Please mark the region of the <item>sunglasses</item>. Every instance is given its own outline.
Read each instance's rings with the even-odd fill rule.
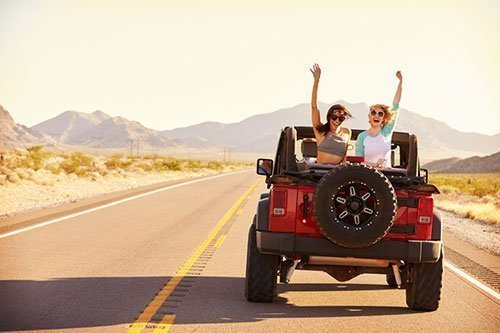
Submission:
[[[382,111],[379,111],[378,113],[375,111],[373,110],[369,113],[373,116],[374,116],[378,114],[379,117],[382,117],[386,114]]]
[[[342,122],[347,118],[343,115],[338,115],[335,114],[331,115],[330,119],[334,121],[338,119],[341,123]]]

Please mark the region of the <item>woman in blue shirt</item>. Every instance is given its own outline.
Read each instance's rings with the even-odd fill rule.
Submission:
[[[390,157],[392,134],[397,121],[399,105],[402,93],[402,84],[403,78],[400,70],[395,74],[399,81],[392,108],[383,104],[375,104],[370,107],[369,117],[370,129],[359,134],[356,143],[356,156],[364,156],[364,163],[378,168],[387,168],[391,167],[391,161]]]

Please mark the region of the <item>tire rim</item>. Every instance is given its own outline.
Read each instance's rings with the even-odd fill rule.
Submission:
[[[377,207],[378,201],[374,191],[368,187],[365,183],[353,181],[340,186],[331,197],[329,201],[329,209],[330,217],[337,222],[343,223],[348,226],[359,228],[365,226],[370,225],[372,220],[377,214]]]

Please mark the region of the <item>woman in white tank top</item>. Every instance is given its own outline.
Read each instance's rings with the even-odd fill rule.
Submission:
[[[391,160],[390,156],[392,136],[396,123],[398,115],[399,104],[402,93],[402,84],[403,78],[400,70],[395,74],[399,81],[392,108],[386,105],[380,104],[375,104],[370,107],[369,117],[370,129],[359,134],[356,143],[356,156],[364,156],[365,163],[372,166],[380,168],[387,168],[391,167]]]

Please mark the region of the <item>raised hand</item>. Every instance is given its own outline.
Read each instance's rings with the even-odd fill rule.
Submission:
[[[401,82],[403,79],[401,71],[397,71],[396,74],[396,76]]]
[[[315,81],[319,81],[321,74],[321,70],[318,64],[315,63],[311,69],[310,70],[313,75]]]

